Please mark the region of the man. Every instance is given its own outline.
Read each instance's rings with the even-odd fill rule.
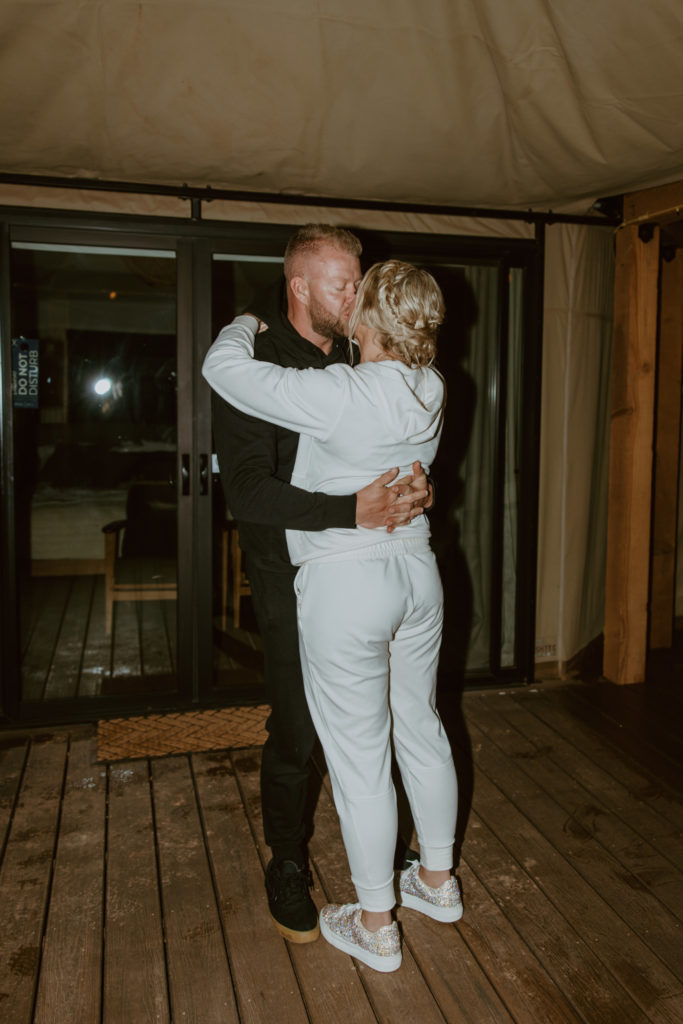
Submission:
[[[299,656],[296,601],[293,583],[296,572],[289,559],[284,529],[324,530],[328,528],[391,527],[416,515],[427,498],[425,475],[392,483],[398,470],[393,469],[353,496],[310,493],[290,485],[299,439],[297,434],[242,414],[214,394],[214,436],[222,482],[229,510],[239,523],[240,543],[245,552],[254,608],[263,645],[266,695],[271,707],[261,773],[261,796],[265,839],[273,854],[265,875],[270,913],[278,930],[292,942],[311,942],[319,935],[318,914],[309,893],[310,875],[307,867],[305,812],[315,734],[305,698]],[[324,225],[306,225],[291,236],[284,255],[285,313],[279,292],[251,308],[269,328],[256,339],[255,358],[297,368],[324,367],[348,359],[345,338],[361,275],[360,263],[361,243],[350,231]]]

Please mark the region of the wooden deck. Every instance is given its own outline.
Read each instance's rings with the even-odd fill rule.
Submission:
[[[154,1022],[324,1024],[472,1022],[476,1024],[627,1024],[683,1021],[683,908],[681,780],[683,681],[621,689],[603,684],[541,684],[525,690],[465,693],[463,721],[447,712],[457,749],[466,828],[459,868],[465,903],[465,918],[457,925],[438,924],[410,911],[399,911],[404,940],[404,966],[394,975],[376,974],[321,941],[305,946],[288,945],[270,926],[263,890],[265,850],[259,820],[258,749],[97,765],[92,727],[0,734],[0,1019],[7,1024],[150,1024]],[[333,804],[324,779],[317,805],[311,850],[316,902],[349,900],[353,895]]]
[[[84,697],[137,695],[141,693],[172,693],[177,689],[176,624],[177,604],[173,601],[118,602],[114,605],[113,628],[108,636],[105,631],[104,612],[104,577],[100,575],[34,577],[23,584],[21,608],[22,697],[25,702]],[[230,620],[223,628],[218,613],[214,619],[213,684],[216,690],[228,692],[235,685],[253,685],[257,690],[262,682],[261,646],[250,605],[247,601],[242,629],[235,629]]]

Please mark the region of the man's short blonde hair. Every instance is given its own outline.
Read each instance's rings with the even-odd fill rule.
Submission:
[[[285,278],[289,281],[293,275],[292,268],[297,257],[301,255],[315,254],[319,247],[323,245],[331,245],[359,259],[363,248],[360,241],[349,229],[323,224],[308,224],[302,226],[289,238],[284,255],[284,270]]]
[[[372,266],[364,276],[356,296],[356,304],[349,323],[349,332],[352,337],[359,323],[379,333],[380,343],[388,355],[403,360],[410,368],[428,365],[435,359],[437,334],[445,312],[443,295],[436,281],[428,271],[398,260],[390,260]]]

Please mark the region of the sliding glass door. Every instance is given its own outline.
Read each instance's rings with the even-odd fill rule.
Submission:
[[[177,406],[176,261],[174,249],[143,249],[51,243],[14,242],[11,249],[14,511],[22,703],[173,693],[177,688],[178,499],[177,492],[178,410]]]

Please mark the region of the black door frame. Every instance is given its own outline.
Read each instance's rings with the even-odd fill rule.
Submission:
[[[210,400],[199,369],[211,341],[211,262],[213,253],[231,251],[254,256],[280,255],[294,226],[81,213],[0,207],[0,454],[2,474],[2,533],[0,553],[0,653],[2,657],[2,720],[28,724],[84,720],[117,715],[226,703],[225,698],[211,698],[212,657],[211,630],[211,519],[212,497]],[[13,438],[11,385],[10,250],[12,241],[175,249],[177,270],[178,394],[178,479],[183,454],[189,458],[189,495],[179,503],[179,534],[190,541],[178,547],[179,598],[178,611],[178,691],[169,695],[146,695],[139,701],[122,698],[82,698],[21,704],[21,673],[18,646],[17,580],[12,541],[14,535]],[[499,266],[502,280],[504,267],[522,267],[525,271],[525,332],[523,450],[520,454],[520,505],[518,517],[518,566],[515,633],[515,668],[505,670],[492,656],[492,672],[486,677],[476,673],[477,683],[505,684],[533,679],[538,479],[538,428],[540,420],[540,378],[543,254],[543,225],[537,225],[534,239],[435,235],[359,230],[369,257],[387,254],[420,262],[481,263]],[[497,424],[504,423],[504,397],[496,410]],[[236,691],[229,703],[244,702],[247,696]],[[499,371],[504,376],[504,348],[502,344]],[[499,559],[494,559],[493,575],[500,574]],[[491,644],[499,643],[500,621]]]

